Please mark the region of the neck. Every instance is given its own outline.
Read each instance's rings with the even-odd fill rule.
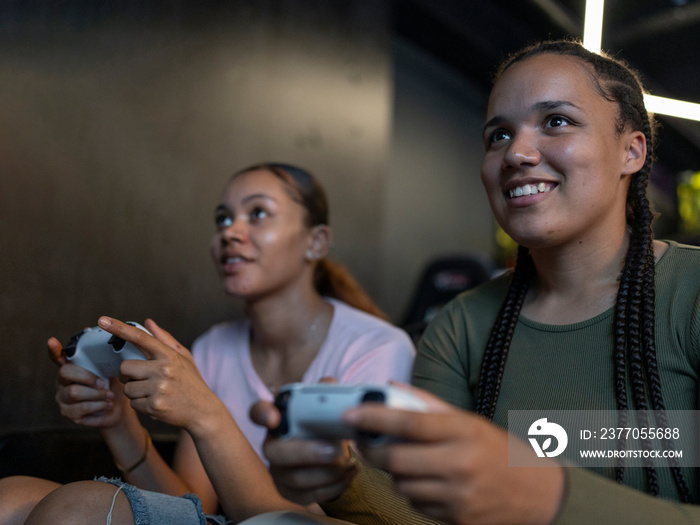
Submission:
[[[257,300],[248,304],[251,327],[250,342],[250,350],[252,363],[262,382],[273,392],[286,383],[302,381],[304,374],[321,348],[327,336],[333,316],[333,307],[314,291],[310,294],[276,294],[275,298]]]
[[[603,312],[615,304],[619,281],[619,277],[623,267],[629,241],[629,233],[625,229],[617,235],[610,233],[603,238],[588,242],[579,240],[574,244],[553,248],[531,249],[531,253],[536,269],[536,277],[529,290],[522,312],[528,318],[552,324],[566,324],[583,321]]]
[[[295,292],[268,298],[264,298],[248,302],[247,307],[251,328],[251,346],[267,352],[284,353],[293,351],[319,338],[323,340],[332,316],[332,306],[314,291],[307,293]]]

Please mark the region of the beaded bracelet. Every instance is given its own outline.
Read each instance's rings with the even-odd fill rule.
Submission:
[[[115,465],[122,474],[126,474],[131,472],[143,463],[144,463],[146,459],[152,443],[151,437],[147,429],[143,426],[144,433],[146,440],[145,448],[142,457],[133,465],[130,468],[126,469],[115,459],[114,460]]]

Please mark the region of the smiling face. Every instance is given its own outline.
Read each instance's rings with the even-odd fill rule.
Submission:
[[[495,85],[490,96],[484,133],[485,155],[482,162],[481,177],[496,219],[506,232],[518,243],[531,248],[559,245],[570,242],[578,243],[624,234],[626,199],[630,176],[641,168],[644,162],[645,142],[642,132],[628,130],[618,131],[618,105],[604,98],[595,84],[590,66],[575,57],[550,54],[542,54],[517,62],[505,70]]]
[[[295,284],[311,282],[309,277],[313,269],[307,258],[307,252],[313,245],[313,229],[307,225],[307,212],[303,206],[292,199],[289,185],[269,171],[261,169],[242,173],[233,178],[225,188],[215,214],[216,231],[211,244],[212,256],[221,276],[227,294],[245,299],[254,299]]]

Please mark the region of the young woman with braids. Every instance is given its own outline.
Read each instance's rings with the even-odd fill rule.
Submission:
[[[27,522],[73,523],[103,523],[109,512],[111,523],[200,524],[220,507],[228,519],[237,522],[263,511],[303,508],[277,494],[260,451],[266,431],[249,420],[249,407],[259,399],[272,400],[277,387],[290,382],[316,383],[329,375],[341,382],[383,382],[409,379],[415,350],[407,334],[379,318],[383,314],[342,266],[326,259],[331,239],[326,196],[318,181],[307,170],[284,164],[261,164],[237,172],[225,186],[214,215],[216,229],[210,248],[226,294],[245,302],[246,317],[215,325],[194,342],[192,355],[150,319],[145,325],[156,337],[116,320],[101,317],[99,326],[138,345],[150,360],[123,362],[120,381],[112,380],[110,385],[100,385],[93,374],[66,361],[55,338],[48,342],[52,358],[60,365],[57,400],[63,414],[80,424],[99,428],[128,484],[115,480],[77,482],[57,489],[57,484],[32,478],[13,478],[0,481],[0,523],[21,523],[40,498],[52,491],[32,512]],[[137,411],[183,429],[171,469],[154,450],[137,416]],[[224,522],[223,516],[211,516],[215,523]]]
[[[699,523],[698,484],[694,468],[621,468],[595,473],[544,458],[551,468],[508,467],[509,454],[535,455],[529,444],[509,440],[504,430],[510,410],[656,410],[697,410],[700,349],[700,249],[653,240],[646,189],[653,156],[654,126],[644,107],[642,87],[636,75],[620,61],[589,52],[576,42],[561,41],[536,44],[512,56],[500,69],[490,96],[483,133],[485,149],[480,175],[497,221],[520,245],[515,271],[458,296],[433,320],[420,343],[413,374],[416,394],[424,396],[434,409],[429,413],[414,413],[367,405],[345,413],[346,421],[364,430],[398,436],[401,441],[363,449],[365,463],[348,456],[337,457],[332,465],[319,454],[320,443],[268,440],[265,448],[277,486],[284,495],[298,502],[320,501],[327,514],[364,524],[445,522],[459,524]],[[272,406],[260,402],[252,412],[256,421],[273,429],[280,418]]]

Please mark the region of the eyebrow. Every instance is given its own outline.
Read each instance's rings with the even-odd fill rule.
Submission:
[[[555,109],[564,106],[571,107],[579,109],[576,105],[569,101],[563,100],[557,100],[553,101],[545,101],[539,102],[535,104],[531,107],[531,111],[538,111]]]
[[[249,202],[254,200],[259,199],[269,200],[274,202],[278,201],[274,197],[266,194],[260,193],[256,193],[258,194],[253,194],[246,197],[242,200],[242,204],[245,204]],[[223,211],[227,211],[229,207],[225,204],[221,203],[216,207],[216,211],[222,210]]]
[[[554,100],[552,101],[543,101],[535,103],[530,107],[529,112],[534,112],[547,111],[559,108],[563,106],[580,109],[578,106],[569,101],[563,100]],[[487,121],[482,130],[482,134],[485,133],[486,129],[490,127],[499,125],[502,122],[506,120],[504,117],[496,116]]]
[[[270,200],[275,202],[278,200],[274,198],[274,197],[267,194],[261,193],[255,193],[257,194],[252,194],[245,197],[242,201],[243,204],[253,200],[260,199]]]

